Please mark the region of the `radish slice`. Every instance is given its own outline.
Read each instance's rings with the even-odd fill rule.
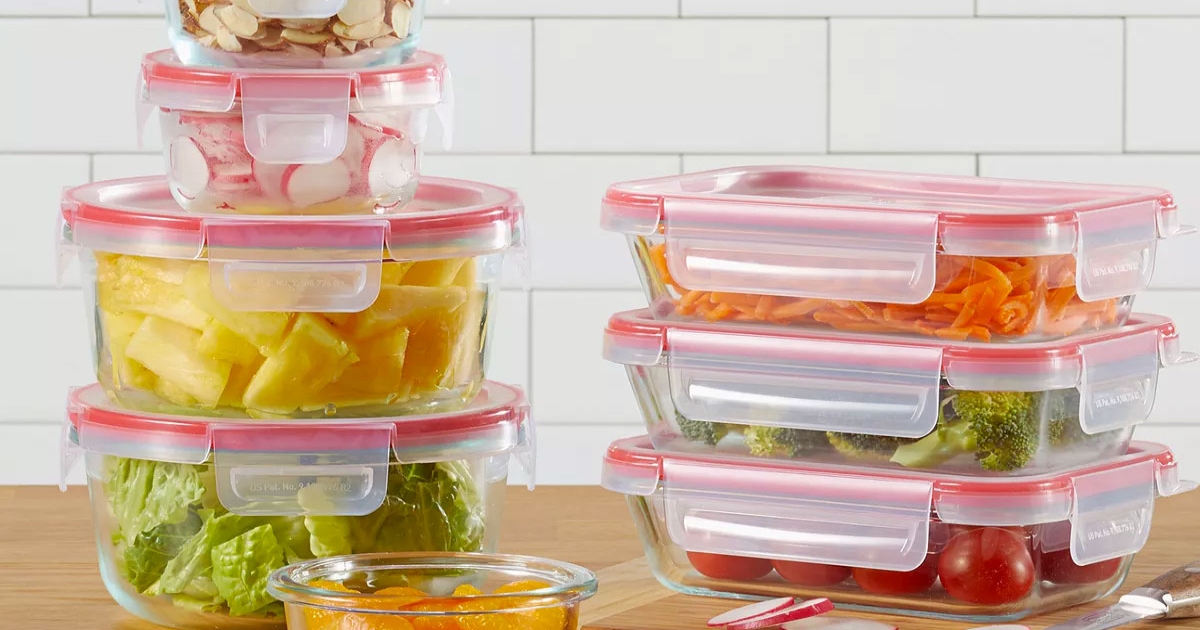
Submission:
[[[833,603],[827,598],[817,598],[796,603],[784,609],[731,623],[725,626],[726,630],[756,630],[778,626],[785,623],[817,616],[828,612],[834,609]]]
[[[781,627],[785,630],[898,630],[897,627],[886,623],[869,620],[838,617],[816,617],[788,623]]]
[[[284,198],[283,187],[283,176],[290,166],[285,164],[276,164],[254,161],[252,167],[254,178],[264,195],[272,199],[280,199]]]
[[[722,627],[734,622],[741,621],[766,614],[777,612],[791,606],[797,602],[790,596],[770,600],[758,602],[725,612],[710,619],[706,624],[710,627]]]
[[[170,167],[171,177],[177,187],[184,195],[193,198],[206,189],[212,178],[212,173],[207,158],[194,141],[187,137],[178,137],[172,143],[170,149]]]
[[[386,198],[394,196],[396,192],[406,186],[413,179],[409,163],[412,153],[408,148],[407,143],[398,139],[390,139],[374,146],[368,157],[367,175],[370,194],[377,198]]]
[[[346,195],[351,187],[350,174],[342,163],[335,161],[325,164],[290,165],[284,172],[282,180],[282,187],[286,196],[293,206],[301,208],[337,199]]]

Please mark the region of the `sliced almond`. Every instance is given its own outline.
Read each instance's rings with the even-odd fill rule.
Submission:
[[[282,36],[282,29],[270,26],[264,26],[264,35],[260,38],[256,39],[255,42],[259,47],[267,49],[273,49],[285,47],[287,43]]]
[[[328,25],[329,19],[323,18],[311,18],[307,19],[285,19],[278,21],[285,29],[300,30],[311,32],[325,30]]]
[[[209,5],[198,15],[198,23],[204,30],[213,35],[217,35],[218,31],[226,28],[219,18],[216,13],[217,5]]]
[[[193,15],[197,14],[197,9],[195,0],[182,0],[188,11],[190,13]]]
[[[320,59],[322,55],[317,49],[312,48],[298,44],[293,43],[288,46],[288,50],[287,54],[291,57],[298,59]]]
[[[215,33],[217,43],[220,48],[228,52],[242,52],[242,46],[240,40],[228,28],[222,27]]]
[[[312,33],[302,30],[290,28],[284,28],[281,33],[283,39],[293,43],[307,45],[314,45],[326,43],[331,38],[330,34],[325,33]]]
[[[263,17],[254,9],[249,0],[232,0],[233,5],[259,18]]]
[[[217,47],[216,35],[206,34],[197,40],[200,45],[207,47]]]
[[[267,37],[269,30],[265,24],[260,23],[257,30],[252,34],[247,36],[243,36],[243,38],[253,41],[261,40]]]
[[[373,21],[384,16],[385,9],[385,0],[347,0],[346,5],[337,14],[338,19],[347,25],[352,26]]]
[[[359,42],[355,40],[340,38],[339,40],[342,45],[349,53],[353,54],[356,50]]]
[[[391,13],[391,23],[392,30],[399,38],[403,39],[407,37],[409,33],[411,14],[411,9],[404,1],[399,1],[393,7]]]
[[[391,35],[387,36],[379,37],[372,39],[369,43],[370,47],[375,48],[387,48],[401,44],[404,41]]]
[[[324,47],[324,57],[339,57],[346,56],[348,53],[341,47],[337,41],[331,41]]]
[[[378,36],[381,30],[384,26],[384,17],[381,13],[376,20],[351,26],[338,21],[335,21],[331,29],[334,35],[340,38],[359,40],[366,40]]]
[[[258,32],[260,25],[258,19],[252,14],[234,5],[228,5],[217,9],[215,13],[221,22],[235,35],[242,37],[251,37]]]

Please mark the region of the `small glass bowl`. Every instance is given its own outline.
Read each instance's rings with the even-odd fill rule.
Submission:
[[[597,579],[591,571],[568,563],[516,555],[472,553],[376,553],[325,558],[294,564],[275,571],[269,578],[268,592],[284,603],[289,630],[391,630],[404,629],[473,630],[477,628],[523,630],[577,630],[580,604],[596,593]]]

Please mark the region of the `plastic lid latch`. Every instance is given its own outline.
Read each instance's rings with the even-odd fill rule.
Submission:
[[[349,76],[318,76],[296,77],[283,75],[246,77],[241,78],[241,91],[244,135],[247,150],[257,161],[274,164],[324,164],[337,159],[346,149],[349,123],[350,95],[353,79]]]

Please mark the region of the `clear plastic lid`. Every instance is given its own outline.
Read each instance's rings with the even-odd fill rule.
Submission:
[[[1085,302],[1129,295],[1146,288],[1152,274],[1157,240],[1195,230],[1181,225],[1171,194],[1159,189],[1033,182],[969,177],[919,175],[808,167],[769,166],[735,168],[616,184],[609,188],[603,203],[603,227],[630,235],[660,235],[667,240],[667,263],[673,279],[689,289],[901,303],[921,303],[934,292],[938,253],[968,256],[1041,256],[1075,254],[1077,293]]]
[[[347,5],[349,0],[244,0],[258,15],[270,18],[286,19],[329,18],[341,11]]]
[[[935,523],[983,526],[1023,526],[1069,522],[1069,545],[1075,562],[1083,565],[1139,552],[1148,537],[1155,498],[1193,490],[1197,484],[1179,479],[1174,455],[1165,446],[1136,441],[1125,456],[1052,475],[1009,478],[964,477],[830,465],[809,465],[654,451],[647,436],[617,441],[608,449],[601,479],[605,488],[630,495],[649,496],[661,493],[661,503],[655,500],[671,540],[685,550],[900,571],[915,570],[925,559],[932,540],[936,542]]]
[[[152,108],[220,113],[240,108],[247,151],[259,162],[282,164],[328,163],[345,151],[351,112],[368,111],[408,107],[436,107],[444,135],[452,129],[453,91],[444,58],[421,50],[405,65],[362,69],[254,69],[183,65],[170,49],[145,55],[140,76],[139,127],[143,126]]]
[[[478,256],[524,248],[523,206],[514,191],[480,183],[422,177],[413,202],[400,214],[343,216],[292,216],[206,215],[186,212],[173,200],[166,178],[150,177],[104,181],[69,189],[63,194],[59,230],[60,275],[78,248],[122,254],[209,262],[215,299],[234,311],[357,312],[367,309],[378,298],[383,260],[426,260]]]
[[[843,333],[789,328],[655,319],[647,309],[616,314],[609,320],[604,343],[605,359],[626,365],[666,367],[672,400],[681,415],[698,420],[916,438],[929,434],[938,423],[941,382],[960,390],[1033,392],[1077,387],[1080,393],[1079,419],[1086,434],[1093,434],[1143,423],[1151,412],[1160,368],[1196,360],[1196,355],[1181,350],[1173,321],[1157,315],[1135,315],[1123,326],[1055,341],[1015,345]]]
[[[215,470],[218,499],[234,513],[283,515],[304,514],[297,491],[315,483],[325,491],[321,515],[358,515],[370,513],[381,505],[387,492],[388,467],[393,461],[408,464],[451,461],[512,453],[533,479],[534,439],[528,404],[521,389],[488,381],[472,403],[458,412],[363,419],[265,421],[247,418],[210,418],[128,411],[111,402],[99,384],[75,389],[68,394],[63,467],[64,477],[80,451],[127,458],[187,464],[211,464]]]

